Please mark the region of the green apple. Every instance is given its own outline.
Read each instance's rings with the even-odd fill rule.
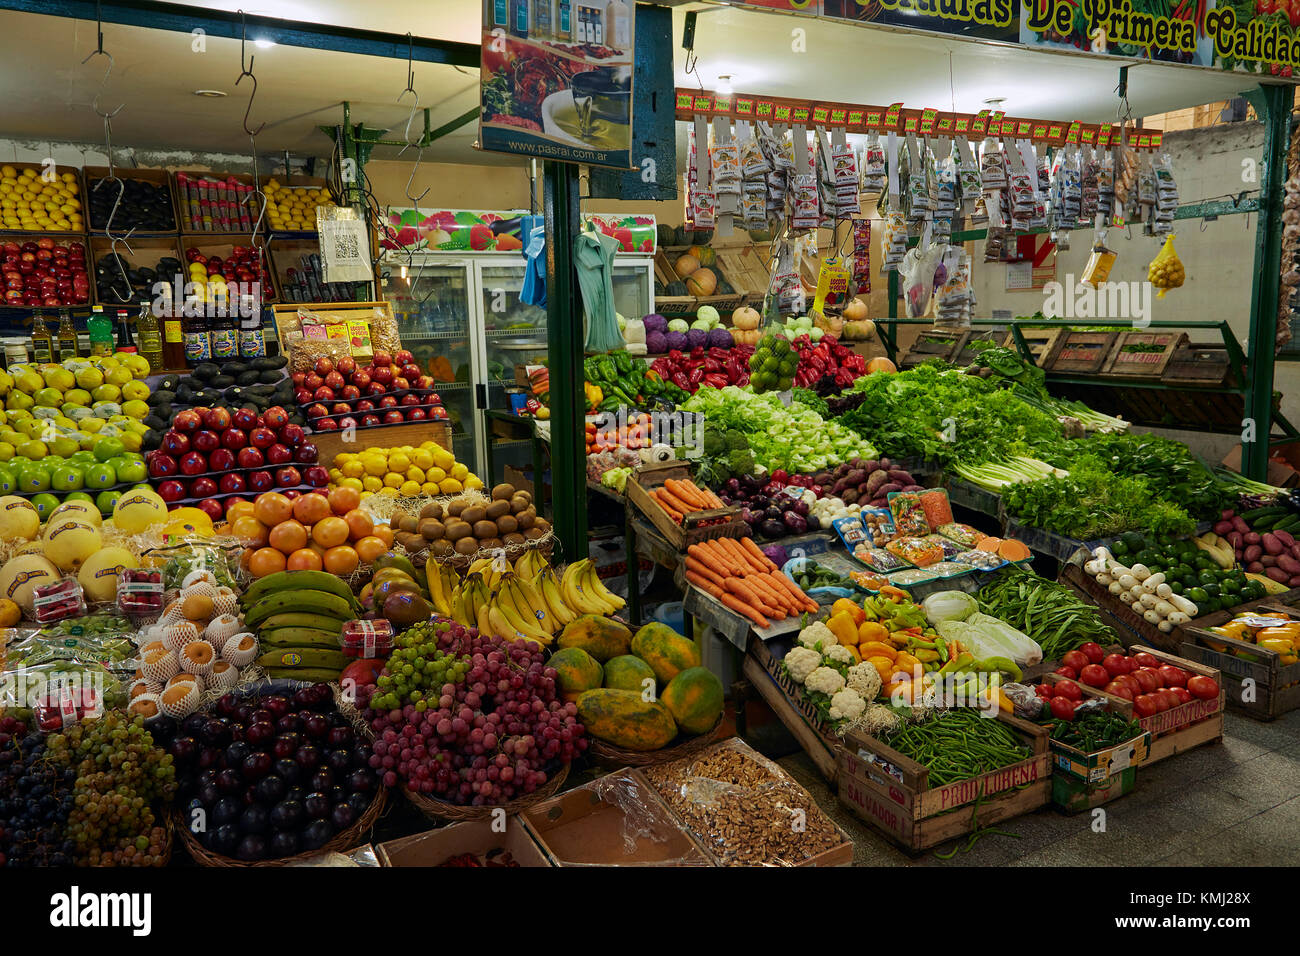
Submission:
[[[125,453],[125,448],[121,440],[115,437],[101,437],[100,441],[95,445],[93,452],[95,459],[99,462],[106,462]]]
[[[31,504],[35,507],[41,520],[44,521],[49,518],[52,513],[61,503],[57,497],[52,494],[45,493],[35,495],[29,499]]]
[[[0,441],[0,461],[8,461],[14,457],[16,453],[16,449],[15,445],[7,441]]]
[[[75,491],[64,496],[64,502],[79,500],[94,504],[95,499],[92,495],[84,491]]]
[[[79,464],[70,462],[55,466],[51,472],[51,486],[57,491],[75,491],[81,489],[84,484],[84,478],[82,468]]]
[[[75,439],[65,435],[56,436],[48,445],[50,454],[61,458],[68,459],[79,449],[79,444]]]
[[[82,449],[66,457],[72,461],[83,462],[87,464],[94,464],[97,460],[92,451]]]
[[[85,469],[84,474],[84,483],[87,488],[98,489],[108,489],[117,483],[116,471],[112,466],[105,463],[97,463]]]
[[[121,464],[114,466],[119,482],[146,482],[148,475],[148,470],[143,461],[123,460]]]
[[[51,479],[49,473],[44,469],[36,465],[26,465],[18,471],[18,485],[20,492],[27,494],[48,491],[51,486]]]
[[[0,469],[0,492],[7,495],[15,493],[18,489],[18,484],[16,472],[7,466]]]
[[[122,493],[121,491],[113,490],[109,490],[100,492],[93,501],[99,508],[103,517],[108,517],[113,514],[116,504]]]

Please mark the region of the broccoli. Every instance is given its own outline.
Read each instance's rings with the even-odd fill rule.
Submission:
[[[704,433],[703,446],[703,454],[709,458],[719,458],[726,454],[731,448],[729,441],[722,431],[714,427],[706,425]]]
[[[756,461],[750,449],[737,449],[730,452],[727,457],[727,467],[733,477],[755,473]]]
[[[746,437],[743,433],[730,428],[726,434],[726,439],[729,451],[748,451],[750,447]]]

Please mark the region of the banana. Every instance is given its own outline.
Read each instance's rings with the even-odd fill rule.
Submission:
[[[547,568],[538,574],[536,584],[546,601],[549,609],[557,624],[557,630],[561,629],[577,617],[565,603],[560,593],[554,572]]]
[[[593,614],[606,617],[612,610],[612,606],[599,598],[595,593],[587,588],[584,578],[588,570],[592,565],[588,558],[567,566],[562,582],[561,592],[569,606],[579,614]]]
[[[350,603],[336,595],[314,590],[281,591],[263,598],[245,613],[245,625],[250,628],[256,628],[269,618],[284,613],[312,613],[329,617],[343,622],[355,619],[358,613]]]
[[[478,610],[478,614],[476,620],[476,625],[480,633],[485,634],[495,634],[496,632],[490,620],[490,613],[491,607],[487,604],[480,604]]]
[[[258,638],[260,644],[266,647],[316,647],[335,650],[340,648],[340,633],[305,627],[290,626],[270,629],[263,628],[259,631]]]
[[[462,589],[458,588],[452,594],[450,609],[450,614],[453,619],[463,626],[473,626],[473,622],[469,617],[467,613]]]
[[[339,650],[328,650],[317,648],[296,648],[284,650],[274,650],[260,655],[256,661],[260,666],[291,669],[298,668],[313,668],[332,669],[337,673],[350,663],[350,659]]]
[[[340,669],[314,667],[310,668],[277,666],[268,668],[264,666],[263,669],[267,677],[273,679],[283,679],[321,683],[338,682]]]
[[[332,617],[311,613],[289,612],[274,615],[264,620],[259,627],[262,633],[279,628],[290,627],[297,627],[310,628],[330,632],[337,636],[342,630],[342,622]]]
[[[427,575],[429,597],[439,615],[446,616],[450,614],[450,603],[449,592],[445,592],[443,588],[443,577],[435,570]]]
[[[583,578],[584,588],[595,595],[597,599],[606,602],[611,608],[611,614],[623,608],[626,602],[619,596],[608,589],[599,577],[594,563],[589,563],[587,571]]]
[[[263,598],[271,594],[291,591],[312,590],[334,595],[344,600],[358,611],[360,607],[349,586],[340,579],[324,571],[302,570],[293,570],[273,573],[257,580],[242,596],[241,602],[245,608],[255,605]]]
[[[556,619],[550,614],[544,598],[528,579],[514,575],[513,580],[516,602],[522,612],[526,605],[531,615],[532,619],[536,621],[539,629],[549,634],[553,634],[557,629]]]
[[[533,636],[520,630],[511,624],[498,606],[493,605],[487,612],[491,628],[491,633],[505,640],[515,640],[519,639],[530,640],[539,644],[545,644]]]
[[[492,606],[502,614],[507,622],[516,630],[544,645],[551,643],[551,635],[541,630],[537,625],[535,619],[528,617],[512,600],[513,595],[508,588],[498,592]]]

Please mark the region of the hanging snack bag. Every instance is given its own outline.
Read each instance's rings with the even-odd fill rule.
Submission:
[[[1164,298],[1167,290],[1181,287],[1185,280],[1184,267],[1176,252],[1173,242],[1175,233],[1169,232],[1160,251],[1150,264],[1148,270],[1148,280],[1157,291],[1157,298]]]
[[[1079,281],[1096,287],[1107,281],[1110,272],[1118,255],[1104,245],[1104,232],[1094,242],[1091,253]]]
[[[791,227],[797,230],[808,230],[817,228],[820,222],[820,197],[816,173],[795,174],[791,179],[792,216]]]

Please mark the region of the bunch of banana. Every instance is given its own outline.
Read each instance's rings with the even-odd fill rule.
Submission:
[[[595,566],[590,559],[583,559],[567,566],[560,581],[560,593],[566,605],[577,614],[594,614],[609,616],[624,607],[625,601],[617,595],[609,591],[599,579]]]
[[[543,594],[532,583],[511,571],[503,575],[484,614],[480,610],[480,631],[486,622],[489,632],[510,640],[524,638],[542,645],[550,645],[555,631],[562,627]]]
[[[550,565],[546,557],[539,550],[531,549],[525,551],[514,563],[514,573],[520,577],[532,581],[544,570],[549,569]]]
[[[460,582],[459,575],[453,567],[430,559],[425,567],[429,596],[439,615],[446,617],[452,616],[452,603],[454,594]]]
[[[1235,549],[1230,541],[1212,532],[1208,532],[1192,540],[1197,547],[1211,556],[1221,569],[1231,569],[1235,563]]]
[[[450,616],[459,623],[467,627],[478,627],[478,609],[489,602],[491,598],[491,591],[480,572],[470,571],[452,591],[450,599]]]
[[[256,660],[269,677],[316,681],[335,680],[349,661],[341,650],[340,637],[344,623],[360,616],[361,607],[351,590],[341,579],[322,571],[296,570],[271,574],[256,581],[240,598],[246,626],[257,631],[261,654]]]
[[[478,559],[471,563],[466,573],[480,573],[490,590],[495,590],[504,574],[511,570],[510,564],[502,557],[487,557]]]

